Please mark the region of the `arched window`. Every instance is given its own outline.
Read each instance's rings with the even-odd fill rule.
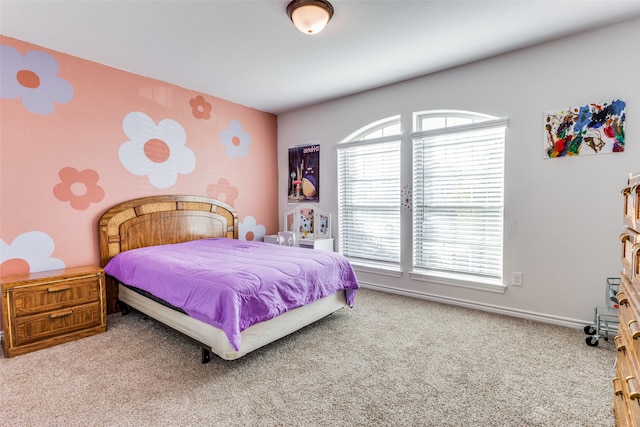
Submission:
[[[480,114],[462,111],[431,111],[414,114],[413,155],[413,272],[431,279],[436,278],[446,281],[466,281],[503,286],[502,279],[504,156],[506,120]]]
[[[414,113],[413,117],[414,127],[413,132],[428,131],[482,122],[497,118],[487,115],[478,113],[456,110],[436,110],[434,111],[426,111]]]
[[[342,143],[374,139],[401,135],[400,115],[392,116],[369,124],[361,128],[354,132],[342,141]]]
[[[400,116],[393,116],[370,124],[354,132],[337,145],[338,165],[339,251],[355,263],[400,268],[400,158],[401,136]]]

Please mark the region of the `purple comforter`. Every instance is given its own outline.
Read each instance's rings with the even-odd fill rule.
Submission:
[[[169,245],[155,246],[126,251],[115,256],[105,267],[105,272],[125,284],[142,289],[183,310],[193,317],[223,330],[234,348],[238,351],[241,343],[240,332],[252,325],[275,317],[288,310],[302,306],[341,290],[347,290],[347,302],[352,308],[356,291],[359,286],[352,267],[344,256],[334,252],[288,247],[259,242],[234,240],[225,238],[214,238]]]

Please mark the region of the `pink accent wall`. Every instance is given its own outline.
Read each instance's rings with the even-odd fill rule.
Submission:
[[[0,275],[22,272],[28,267],[31,272],[98,263],[97,220],[111,206],[129,199],[159,194],[192,194],[220,198],[235,207],[239,216],[241,239],[259,239],[278,230],[277,181],[277,129],[276,116],[214,97],[6,37],[0,36],[0,202]]]

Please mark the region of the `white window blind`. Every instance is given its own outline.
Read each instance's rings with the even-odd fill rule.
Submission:
[[[352,260],[392,265],[400,265],[400,141],[387,138],[339,144],[337,148],[338,160],[339,247],[341,253]]]
[[[447,278],[502,283],[504,147],[506,120],[491,120],[474,125],[461,126],[457,129],[450,128],[413,137],[413,225],[414,235],[413,270]]]

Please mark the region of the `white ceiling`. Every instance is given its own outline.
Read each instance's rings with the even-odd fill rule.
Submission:
[[[278,114],[308,105],[438,71],[570,34],[640,16],[640,0],[331,0],[336,12],[325,30],[317,35],[305,35],[296,30],[284,11],[290,0],[158,0],[154,1],[130,0],[0,0],[0,34],[70,54],[268,112]]]

